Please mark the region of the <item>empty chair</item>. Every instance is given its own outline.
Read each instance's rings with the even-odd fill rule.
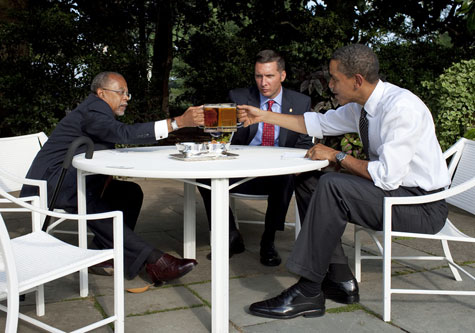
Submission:
[[[38,180],[27,180],[25,177],[29,169],[31,164],[37,153],[48,139],[45,133],[40,132],[33,134],[0,138],[0,171],[0,185],[5,191],[10,192],[20,191],[24,184],[39,186],[39,191],[42,208],[47,208],[47,201],[46,182]]]
[[[266,195],[251,194],[235,193],[230,192],[229,196],[230,196],[229,200],[230,204],[234,217],[237,228],[239,228],[239,223],[261,224],[264,225],[264,221],[249,220],[239,219],[236,204],[236,200],[267,200],[268,196]],[[299,235],[301,225],[300,220],[299,214],[296,202],[295,203],[295,223],[289,222],[285,222],[285,225],[295,227],[295,239]]]
[[[19,295],[36,291],[37,315],[41,316],[45,313],[43,290],[43,284],[50,282],[104,261],[114,259],[114,313],[106,318],[81,328],[78,332],[85,332],[114,322],[115,332],[124,332],[124,306],[123,255],[123,239],[122,212],[118,211],[98,214],[78,215],[53,212],[40,208],[38,196],[32,200],[34,206],[12,196],[0,187],[0,196],[12,203],[30,211],[32,219],[32,232],[10,240],[8,231],[2,214],[0,212],[0,252],[3,265],[0,270],[0,299],[7,299],[7,306],[0,305],[0,310],[7,311],[6,332],[16,332],[19,318],[50,332],[62,332],[47,324],[19,312]],[[97,220],[109,218],[113,218],[114,242],[114,248],[103,250],[90,250],[65,243],[41,230],[40,215],[50,215],[57,218],[65,218],[69,220]],[[64,306],[68,306],[67,301]]]

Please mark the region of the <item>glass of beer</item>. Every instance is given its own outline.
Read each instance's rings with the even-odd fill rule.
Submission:
[[[204,104],[204,132],[210,133],[223,132],[235,132],[241,124],[237,124],[237,120],[236,103],[218,103],[216,104]]]

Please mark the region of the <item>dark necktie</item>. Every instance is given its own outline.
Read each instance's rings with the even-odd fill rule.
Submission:
[[[366,116],[367,114],[366,109],[362,108],[360,117],[359,122],[360,137],[363,145],[363,150],[365,154],[367,159],[369,160],[369,149],[368,128],[368,120]]]
[[[262,146],[274,146],[274,125],[266,123],[263,124],[262,142]],[[272,111],[272,106],[275,101],[271,100],[270,100],[266,103],[268,103],[268,111]]]

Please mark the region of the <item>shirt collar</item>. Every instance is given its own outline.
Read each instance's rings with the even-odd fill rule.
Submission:
[[[378,104],[379,104],[383,96],[384,90],[384,83],[380,80],[379,80],[375,88],[368,99],[364,105],[364,108],[369,115],[374,116],[376,113]]]
[[[274,100],[275,104],[279,105],[280,107],[282,104],[282,98],[283,88],[282,86],[279,93],[275,98],[271,99]],[[267,106],[267,102],[270,100],[268,98],[264,96],[259,92],[260,100],[260,105],[261,109]]]

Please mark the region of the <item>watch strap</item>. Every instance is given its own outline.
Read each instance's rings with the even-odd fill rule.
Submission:
[[[347,157],[347,154],[343,152],[338,152],[340,153],[337,153],[335,157],[338,164],[339,165],[341,166],[342,161]]]
[[[175,119],[176,118],[171,118],[171,120],[170,124],[172,128],[174,131],[179,129],[179,127]]]

